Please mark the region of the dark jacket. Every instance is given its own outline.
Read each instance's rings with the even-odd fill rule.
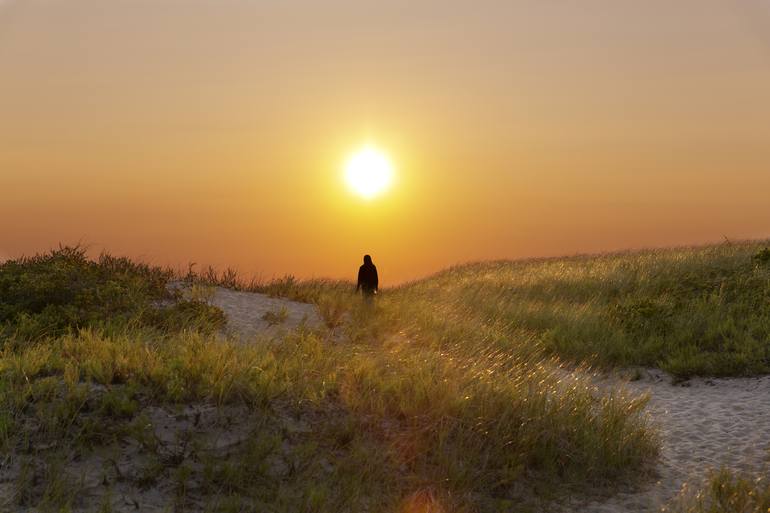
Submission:
[[[376,267],[373,263],[370,256],[366,255],[364,258],[364,264],[359,268],[356,292],[360,289],[365,293],[374,294],[378,289],[378,275]]]

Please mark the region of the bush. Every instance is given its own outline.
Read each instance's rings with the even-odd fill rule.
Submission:
[[[29,340],[58,335],[70,330],[88,327],[112,327],[138,323],[156,327],[165,330],[177,330],[193,326],[221,326],[224,318],[222,311],[199,302],[184,301],[172,303],[175,298],[165,285],[173,275],[171,271],[103,254],[96,260],[88,259],[84,247],[61,247],[48,253],[7,261],[0,265],[0,327],[5,334],[20,340]],[[164,303],[171,306],[161,307]]]

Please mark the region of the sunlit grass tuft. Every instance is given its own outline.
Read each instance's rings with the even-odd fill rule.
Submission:
[[[767,513],[770,509],[770,483],[766,476],[754,477],[743,474],[733,473],[726,468],[712,473],[703,485],[693,489],[687,488],[664,510],[671,513]]]

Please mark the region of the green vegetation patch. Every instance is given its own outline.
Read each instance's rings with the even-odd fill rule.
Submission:
[[[615,366],[640,366],[659,367],[681,378],[697,375],[726,376],[753,375],[770,371],[770,269],[767,249],[756,243],[717,246],[621,254],[528,261],[473,264],[451,269],[432,278],[397,290],[400,300],[413,303],[416,311],[427,308],[440,313],[427,333],[433,334],[457,325],[454,319],[469,318],[474,325],[496,329],[501,345],[514,345],[517,351],[538,347],[547,353],[578,362]]]
[[[225,320],[221,311],[202,302],[180,300],[167,290],[167,282],[174,275],[171,271],[103,254],[96,260],[89,259],[83,247],[61,247],[48,253],[0,263],[0,328],[5,335],[20,340],[31,340],[62,334],[69,330],[87,327],[116,328],[134,324],[153,326],[162,330],[174,330],[221,326]]]

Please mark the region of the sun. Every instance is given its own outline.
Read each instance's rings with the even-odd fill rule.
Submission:
[[[390,187],[393,177],[393,168],[386,154],[371,146],[365,146],[350,157],[345,167],[345,179],[348,186],[353,192],[366,199],[371,199],[383,193]]]

